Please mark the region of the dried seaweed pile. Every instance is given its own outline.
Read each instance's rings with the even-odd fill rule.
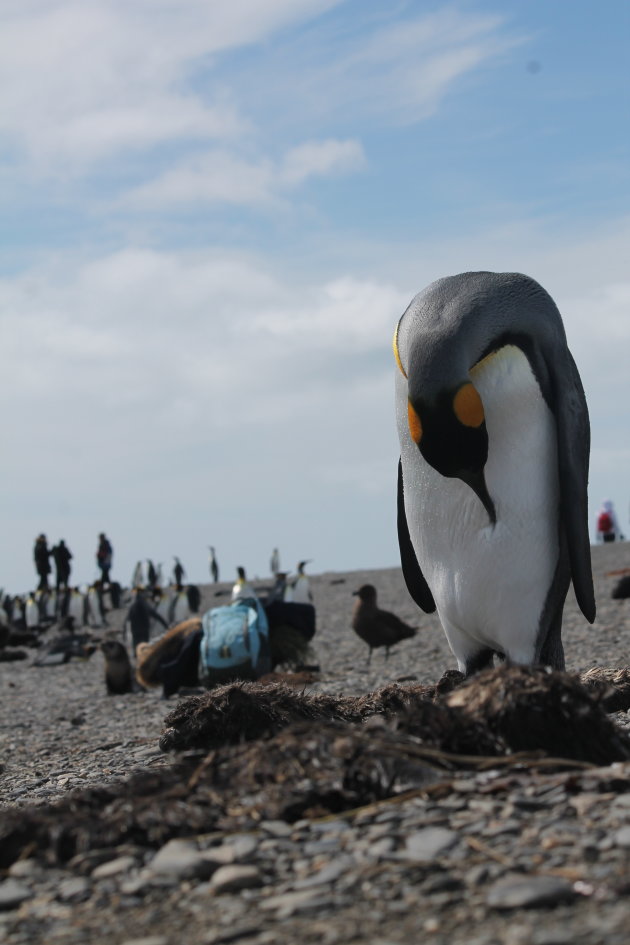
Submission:
[[[434,687],[391,686],[357,699],[298,693],[283,685],[244,684],[227,686],[187,700],[167,717],[172,744],[197,745],[170,765],[106,788],[78,791],[52,806],[0,813],[0,869],[22,856],[37,856],[53,863],[127,843],[155,849],[171,838],[219,830],[249,829],[262,819],[296,819],[351,809],[414,789],[428,790],[437,781],[446,793],[450,776],[462,769],[519,765],[521,772],[538,764],[559,768],[569,765],[602,764],[630,759],[630,739],[613,725],[603,709],[601,695],[594,699],[579,681],[562,673],[512,667],[489,670],[448,693],[457,679],[454,675]],[[545,760],[545,753],[574,761]],[[536,754],[510,754],[534,749]]]
[[[344,697],[295,691],[293,687],[280,682],[270,684],[268,676],[263,681],[230,683],[184,700],[165,719],[165,729],[160,739],[160,747],[165,751],[214,748],[223,745],[258,739],[277,732],[294,723],[305,721],[316,723],[339,721],[356,724],[376,715],[388,717],[431,703],[440,696],[450,691],[465,678],[460,673],[448,671],[435,686],[404,686],[394,683],[360,697]]]
[[[609,669],[596,667],[580,675],[579,679],[591,694],[595,695],[607,712],[626,711],[630,709],[630,669],[626,668]]]
[[[365,727],[351,727],[341,723],[301,724],[280,732],[272,739],[216,749],[205,756],[192,753],[181,757],[176,764],[136,776],[115,786],[76,792],[52,806],[0,813],[0,868],[5,868],[20,856],[37,856],[51,863],[63,863],[94,850],[113,848],[128,842],[155,849],[171,838],[219,830],[250,829],[262,819],[294,819],[345,810],[391,796],[409,788],[427,785],[443,777],[443,767],[434,759],[426,759],[414,739],[388,731],[377,733]]]
[[[603,703],[608,693],[602,678],[595,684],[595,675],[590,676],[593,683],[590,691],[578,678],[565,673],[529,667],[514,667],[504,670],[489,670],[468,681],[445,698],[449,707],[462,710],[470,717],[483,721],[491,733],[501,738],[512,752],[542,750],[550,755],[604,765],[630,758],[630,740],[625,733],[617,729],[607,716]]]
[[[607,671],[591,672],[589,689],[569,674],[524,667],[503,667],[488,670],[463,684],[461,674],[451,673],[436,686],[402,686],[394,684],[361,697],[338,697],[294,691],[283,685],[263,686],[259,683],[234,683],[188,699],[167,716],[160,746],[165,750],[204,749],[261,738],[302,720],[317,723],[328,721],[362,722],[371,716],[405,715],[398,725],[424,742],[442,750],[476,754],[500,754],[510,751],[537,750],[559,757],[605,764],[630,758],[630,742],[605,715],[606,698],[630,703],[630,673],[626,670],[616,672],[617,686],[611,689]]]
[[[359,722],[362,718],[353,698],[341,698],[329,695],[300,693],[283,684],[265,685],[257,682],[227,684],[183,701],[165,719],[166,728],[160,739],[160,747],[164,750],[209,749],[223,745],[255,740],[279,731],[293,723],[307,721],[314,723],[338,721]]]

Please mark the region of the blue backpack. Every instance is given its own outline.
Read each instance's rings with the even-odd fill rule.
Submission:
[[[237,679],[256,679],[271,670],[268,621],[263,607],[256,598],[245,598],[230,605],[213,608],[205,613],[202,619],[202,631],[199,662],[199,679],[202,684],[214,685]]]

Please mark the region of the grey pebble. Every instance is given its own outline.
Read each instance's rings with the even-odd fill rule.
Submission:
[[[489,907],[501,910],[542,906],[549,906],[574,899],[576,895],[570,882],[560,877],[550,876],[511,876],[498,881],[489,891],[486,901]]]
[[[211,861],[198,851],[195,845],[189,841],[174,839],[167,842],[157,853],[149,863],[148,867],[152,873],[164,876],[179,879],[198,877],[202,878],[210,875],[217,866]]]
[[[622,828],[618,830],[614,836],[614,841],[617,846],[624,848],[630,848],[630,825]]]
[[[257,850],[259,841],[256,837],[250,834],[238,834],[230,837],[229,841],[225,842],[219,847],[213,847],[207,852],[215,852],[219,851],[219,855],[226,857],[225,862],[241,862],[250,858]]]
[[[64,902],[75,902],[82,901],[90,897],[91,889],[89,882],[83,877],[72,877],[60,883],[57,890],[57,897]]]
[[[262,831],[269,834],[274,837],[281,838],[286,838],[291,836],[293,832],[292,826],[284,821],[274,820],[276,821],[262,821],[260,825]]]
[[[122,856],[102,863],[94,868],[91,875],[94,880],[99,880],[109,878],[119,874],[129,872],[135,865],[135,859],[130,856]]]
[[[16,908],[23,902],[28,899],[32,898],[33,892],[28,888],[11,877],[0,884],[0,910],[10,910]]]
[[[26,859],[24,860],[19,860],[12,864],[8,870],[9,876],[16,878],[30,878],[42,872],[42,868],[38,862],[33,859]]]
[[[534,929],[531,938],[531,945],[574,945],[575,941],[575,933],[566,928],[550,928]]]
[[[287,918],[296,913],[308,911],[317,911],[326,900],[322,899],[321,891],[314,889],[290,892],[269,897],[261,902],[261,909],[268,911],[276,911],[279,919]]]
[[[428,827],[413,833],[407,837],[404,855],[407,859],[419,862],[430,862],[450,849],[458,841],[458,836],[455,832],[442,827]]]
[[[168,945],[168,939],[162,936],[149,936],[142,938],[125,940],[121,945]]]
[[[345,856],[341,856],[336,858],[320,868],[316,873],[304,879],[294,883],[295,890],[304,889],[334,882],[344,874],[348,872],[354,864],[352,858]]]
[[[385,836],[379,839],[370,844],[367,851],[370,857],[377,858],[385,856],[393,851],[395,847],[395,842],[393,838]]]
[[[249,865],[227,865],[219,868],[214,874],[211,881],[211,888],[217,893],[225,893],[260,886],[262,883],[262,877],[257,867]]]

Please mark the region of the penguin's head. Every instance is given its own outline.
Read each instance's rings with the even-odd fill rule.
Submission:
[[[460,479],[472,488],[484,505],[493,523],[496,519],[495,509],[485,484],[484,469],[488,456],[488,438],[483,401],[472,380],[466,366],[455,361],[445,362],[440,370],[422,371],[423,358],[414,357],[413,348],[404,367],[398,347],[398,325],[393,342],[395,359],[399,370],[407,382],[407,421],[409,436],[418,448],[425,461],[444,477]]]

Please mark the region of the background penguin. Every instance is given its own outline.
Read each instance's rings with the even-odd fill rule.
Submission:
[[[304,569],[309,560],[299,561],[297,568],[297,575],[289,581],[289,585],[285,594],[285,601],[296,603],[312,603],[313,599],[308,576],[304,574]]]
[[[393,613],[379,609],[377,605],[377,590],[372,584],[365,584],[352,594],[357,597],[353,610],[351,625],[353,629],[362,640],[368,644],[369,648],[368,665],[370,662],[373,648],[386,646],[386,659],[389,657],[389,648],[404,639],[414,637],[417,629],[406,624]]]
[[[590,432],[586,402],[577,369],[568,348],[561,317],[551,297],[535,281],[522,274],[471,272],[439,280],[416,296],[398,323],[394,337],[397,424],[401,450],[398,481],[398,533],[404,577],[412,597],[425,612],[437,611],[460,670],[468,674],[491,662],[495,652],[518,664],[544,663],[564,669],[561,629],[562,609],[571,578],[581,610],[591,623],[595,615],[587,516],[587,487]]]
[[[157,572],[155,567],[151,559],[147,559],[146,563],[147,567],[147,583],[149,588],[154,588],[157,583]]]
[[[270,563],[270,571],[271,575],[275,577],[280,571],[280,557],[278,548],[274,547],[271,554]]]
[[[186,589],[178,588],[170,603],[169,614],[169,624],[179,623],[188,619],[191,614],[188,596]]]
[[[209,567],[210,573],[214,582],[217,583],[219,579],[219,568],[218,563],[216,557],[215,550],[213,546],[208,546],[210,554],[209,555]]]
[[[132,575],[131,584],[131,588],[139,587],[144,585],[143,566],[142,561],[138,561],[135,567]]]
[[[176,586],[178,591],[181,591],[183,583],[183,579],[185,575],[185,570],[178,557],[174,555],[174,563],[173,572],[174,582]]]
[[[19,595],[16,595],[12,598],[5,598],[5,610],[6,608],[11,623],[17,628],[26,628],[25,615],[25,601],[23,597]]]
[[[150,638],[152,621],[156,621],[162,624],[164,628],[168,629],[168,624],[148,601],[145,596],[142,588],[135,588],[132,594],[132,602],[127,612],[123,626],[123,635],[126,635],[127,625],[130,628],[133,654],[139,643],[148,642]]]
[[[257,596],[253,586],[247,579],[245,569],[241,566],[237,566],[237,580],[232,589],[232,601],[240,600],[248,598],[256,598]]]
[[[54,621],[57,615],[58,597],[56,589],[52,589],[45,598],[45,614],[44,619],[48,622]]]
[[[85,598],[78,587],[70,589],[67,611],[67,616],[73,617],[73,626],[76,628],[81,627],[87,624],[87,598]]]
[[[154,608],[161,618],[168,624],[171,600],[175,596],[170,587],[166,589],[161,589],[154,591],[153,600]]]
[[[96,628],[106,626],[108,622],[107,621],[103,597],[102,585],[98,581],[89,587],[87,593],[88,615],[88,621],[89,625]]]
[[[47,623],[47,610],[49,594],[50,594],[50,589],[45,590],[36,590],[33,595],[33,597],[37,605],[39,613],[39,622],[41,626]]]
[[[199,611],[201,603],[201,593],[197,585],[189,584],[184,588],[186,595],[190,614],[197,614]]]
[[[38,627],[40,622],[40,608],[34,594],[30,593],[27,597],[24,610],[26,629],[34,629]]]

